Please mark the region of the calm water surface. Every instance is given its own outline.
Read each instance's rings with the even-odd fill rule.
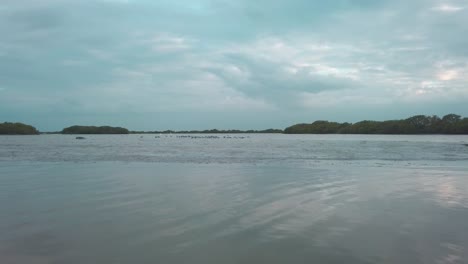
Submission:
[[[146,135],[85,136],[86,140],[77,140],[71,135],[43,135],[39,136],[0,136],[0,263],[209,263],[436,263],[468,263],[468,156],[468,136],[247,135],[222,135],[217,139]]]

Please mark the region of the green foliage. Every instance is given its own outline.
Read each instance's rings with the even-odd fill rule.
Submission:
[[[461,118],[461,116],[453,114],[449,114],[440,119],[438,116],[430,116],[418,115],[402,120],[376,121],[363,121],[352,124],[346,123],[340,123],[324,121],[317,121],[311,124],[299,124],[286,128],[284,132],[288,134],[375,134],[468,134],[468,118]]]
[[[129,134],[129,132],[126,128],[118,127],[102,126],[98,127],[94,126],[70,126],[72,127],[64,128],[61,133],[64,134]]]
[[[351,125],[348,123],[343,123],[343,124],[335,122],[321,121],[315,121],[314,123],[310,124],[301,124],[295,125],[291,127],[286,128],[284,132],[287,134],[331,134],[338,133],[342,130],[345,129]]]
[[[38,130],[35,127],[21,123],[14,123],[6,122],[4,123],[0,123],[0,135],[35,135],[39,134]]]

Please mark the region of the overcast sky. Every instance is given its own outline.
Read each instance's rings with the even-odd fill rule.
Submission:
[[[19,121],[29,123],[44,131],[58,130],[70,125],[117,125],[136,130],[230,128],[248,129],[283,128],[294,123],[311,122],[318,119],[353,122],[365,119],[398,119],[417,114],[438,114],[456,113],[468,117],[468,0],[456,0],[244,0],[0,0],[0,121]]]

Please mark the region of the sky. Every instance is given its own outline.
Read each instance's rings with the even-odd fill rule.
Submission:
[[[283,128],[296,123],[309,123],[316,120],[345,121],[400,119],[419,114],[442,116],[451,113],[468,116],[468,0],[176,0],[0,0],[0,121],[23,122],[34,125],[41,131],[55,131],[71,125],[104,125],[123,126],[133,130],[198,129],[252,129]]]

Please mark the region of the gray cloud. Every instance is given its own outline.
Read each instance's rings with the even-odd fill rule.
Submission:
[[[0,117],[11,120],[27,117],[29,112],[57,117],[57,121],[48,128],[62,127],[65,112],[71,116],[93,114],[107,118],[111,115],[184,112],[189,113],[204,112],[214,116],[225,114],[244,118],[245,124],[253,124],[255,116],[243,113],[255,112],[264,117],[281,112],[284,121],[278,120],[278,125],[298,120],[306,113],[329,113],[320,118],[334,118],[367,119],[368,108],[382,109],[382,118],[387,117],[389,109],[407,109],[403,112],[394,110],[395,115],[411,114],[417,110],[430,113],[435,108],[441,114],[463,110],[459,114],[468,115],[468,111],[456,106],[468,100],[468,15],[468,1],[460,0],[449,2],[416,0],[410,2],[401,0],[363,1],[281,1],[222,1],[200,0],[196,1],[94,0],[75,1],[55,0],[23,1],[4,0],[0,9],[0,92]]]

